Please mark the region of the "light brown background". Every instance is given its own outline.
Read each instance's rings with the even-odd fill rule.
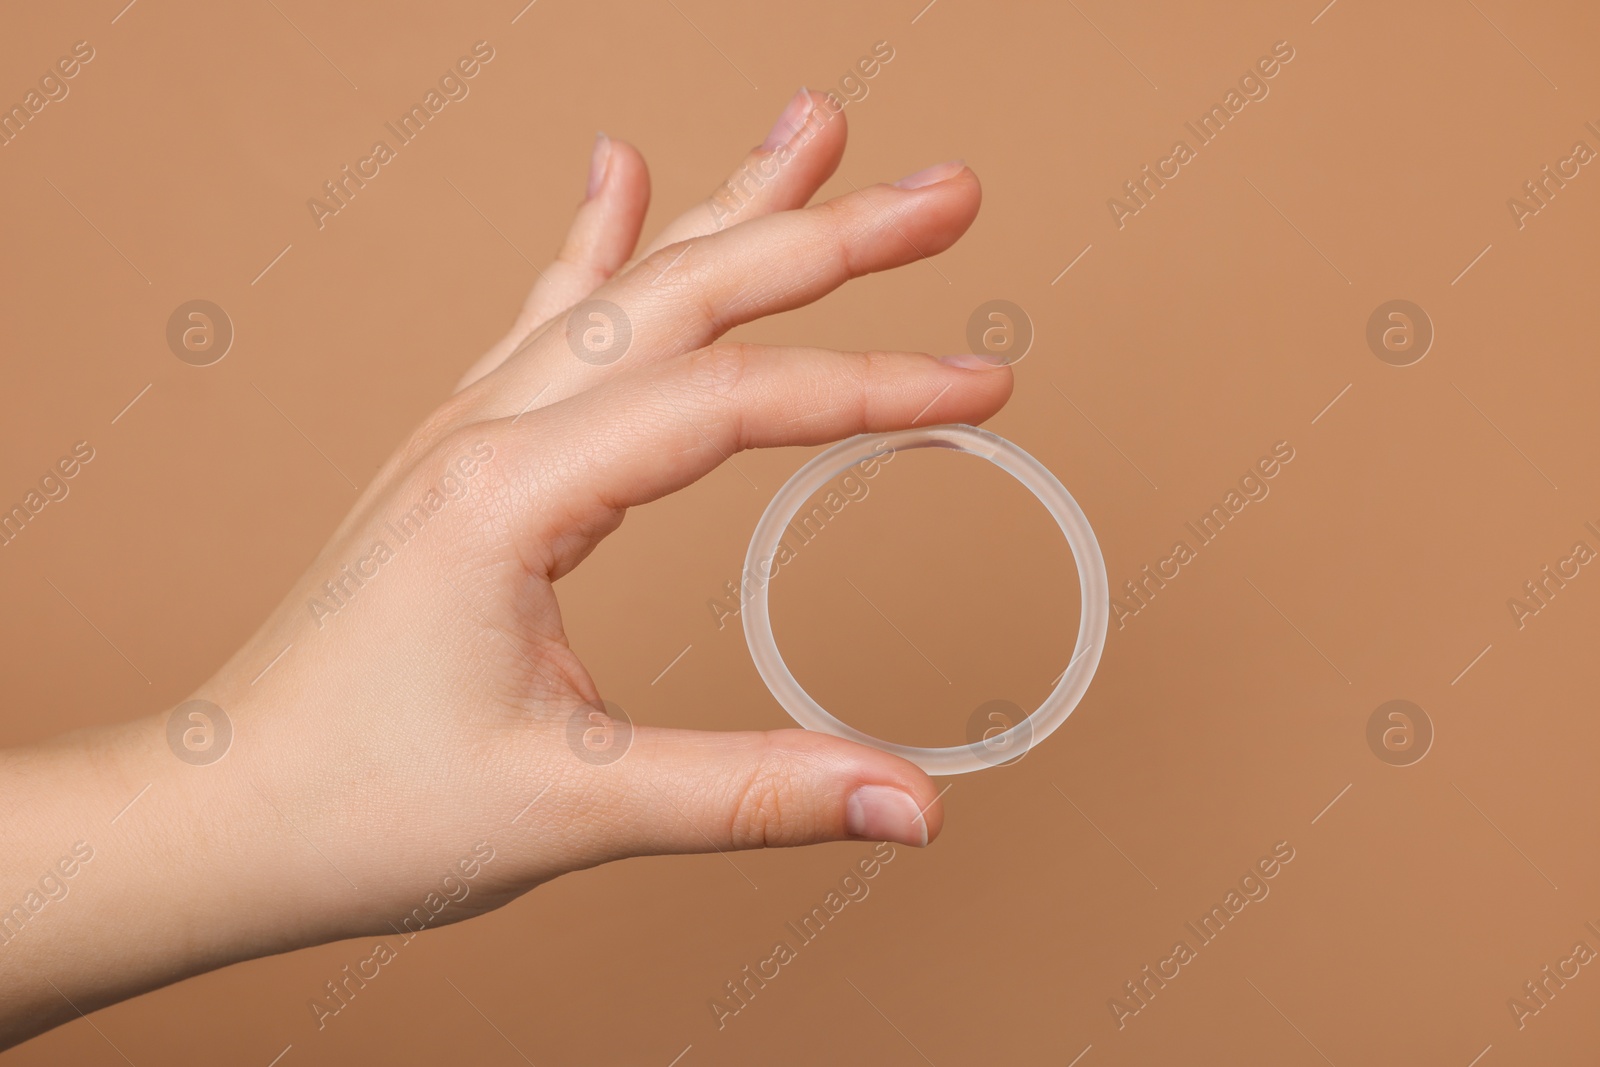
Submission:
[[[825,934],[719,1033],[706,1003],[831,887],[866,847],[633,861],[559,880],[497,915],[423,936],[320,1033],[306,1001],[372,946],[357,941],[233,967],[101,1012],[9,1054],[16,1063],[152,1063],[323,1063],[737,1063],[764,1062],[1445,1064],[1569,1064],[1597,1044],[1600,976],[1584,972],[1519,1032],[1505,1002],[1600,920],[1595,641],[1600,579],[1588,569],[1519,632],[1505,602],[1600,519],[1593,263],[1600,185],[1590,166],[1520,231],[1505,202],[1600,119],[1600,13],[1587,4],[1245,2],[1220,5],[897,3],[536,2],[384,5],[110,2],[12,11],[0,43],[0,98],[9,102],[81,38],[99,54],[0,160],[5,350],[0,501],[18,499],[55,458],[86,437],[98,457],[0,559],[6,627],[2,737],[15,743],[176,703],[248,634],[341,516],[365,477],[503,328],[579,199],[594,129],[633,140],[653,164],[657,225],[720,181],[799,85],[830,87],[880,39],[896,54],[849,112],[852,149],[825,196],[960,155],[984,180],[986,206],[970,234],[939,260],[855,283],[819,305],[741,332],[770,341],[962,351],[968,313],[992,297],[1020,303],[1038,330],[1011,405],[992,423],[1059,473],[1095,523],[1115,586],[1154,560],[1275,441],[1292,441],[1298,456],[1215,544],[1110,641],[1095,685],[1064,729],[1016,766],[952,780],[944,838],[924,855],[904,850]],[[984,699],[1036,703],[1069,654],[1074,576],[1038,506],[997,473],[944,454],[893,465],[774,595],[779,636],[804,680],[843,715],[903,739],[951,743]],[[606,694],[641,721],[714,728],[787,723],[753,671],[738,629],[716,630],[705,601],[736,575],[758,513],[804,454],[748,454],[676,498],[640,511],[560,589],[571,632]],[[1298,850],[1271,890],[1119,1033],[1105,1003],[1280,839]],[[304,203],[480,38],[498,58],[321,233]],[[1104,204],[1280,39],[1297,55],[1228,130],[1120,232]],[[172,308],[199,296],[223,305],[238,329],[231,354],[208,369],[180,364],[163,341]],[[1393,297],[1419,302],[1438,332],[1423,362],[1395,369],[1366,349],[1367,315]],[[1438,732],[1426,759],[1397,769],[1367,748],[1367,716],[1396,696],[1419,702]]]

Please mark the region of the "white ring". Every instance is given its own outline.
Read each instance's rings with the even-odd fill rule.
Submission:
[[[755,586],[742,612],[745,635],[757,670],[776,699],[800,726],[852,740],[900,756],[936,776],[966,773],[998,764],[991,753],[1003,749],[1006,762],[1019,757],[1063,724],[1087,690],[1103,651],[1109,619],[1109,590],[1104,560],[1090,524],[1075,500],[1049,469],[1013,443],[990,432],[968,425],[943,425],[882,434],[859,435],[827,449],[802,466],[776,494],[756,526],[746,558],[744,580]],[[1081,591],[1080,627],[1073,655],[1059,682],[1033,714],[991,739],[966,745],[938,748],[901,745],[868,735],[836,719],[804,690],[787,666],[777,647],[770,619],[768,587],[782,535],[803,504],[833,478],[861,461],[896,451],[924,447],[947,448],[984,458],[1007,472],[1032,491],[1059,525],[1075,558]]]

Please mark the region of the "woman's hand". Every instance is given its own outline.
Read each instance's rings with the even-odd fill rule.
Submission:
[[[312,565],[254,637],[194,696],[223,709],[234,735],[223,759],[183,761],[169,745],[169,714],[7,758],[5,800],[19,816],[0,838],[21,882],[81,837],[95,850],[64,899],[0,952],[12,1039],[96,1006],[226,962],[338,938],[411,932],[498,906],[556,875],[625,856],[741,849],[855,838],[924,845],[941,827],[935,785],[910,762],[836,737],[798,730],[710,733],[609,723],[598,687],[566,643],[554,584],[620,524],[627,509],[686,487],[742,448],[812,444],[929,421],[981,422],[1009,397],[1012,373],[980,359],[718,343],[730,327],[813,302],[850,279],[946,250],[974,220],[981,196],[976,176],[956,163],[805,207],[842,158],[846,122],[818,95],[800,93],[719,194],[686,212],[636,255],[649,189],[643,158],[625,142],[598,138],[588,192],[557,260],[541,273],[513,329],[395,452]],[[149,790],[112,825],[105,820],[148,782]],[[39,790],[72,795],[52,807]]]

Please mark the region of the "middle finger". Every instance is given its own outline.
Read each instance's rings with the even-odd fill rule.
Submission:
[[[662,248],[604,285],[477,386],[489,394],[481,399],[492,415],[518,414],[536,395],[541,406],[584,390],[631,368],[705,346],[736,325],[812,303],[850,279],[910,263],[946,250],[972,224],[982,198],[978,179],[964,164],[953,162],[930,167],[891,185],[871,186],[809,208],[770,215],[688,243]]]

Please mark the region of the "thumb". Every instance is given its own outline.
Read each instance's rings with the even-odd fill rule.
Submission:
[[[937,836],[943,820],[938,787],[924,771],[902,758],[837,737],[806,730],[714,732],[635,727],[627,755],[608,769],[619,773],[605,793],[611,807],[607,820],[620,839],[612,843],[623,855],[689,853],[803,845],[838,840],[890,841],[920,848]]]

